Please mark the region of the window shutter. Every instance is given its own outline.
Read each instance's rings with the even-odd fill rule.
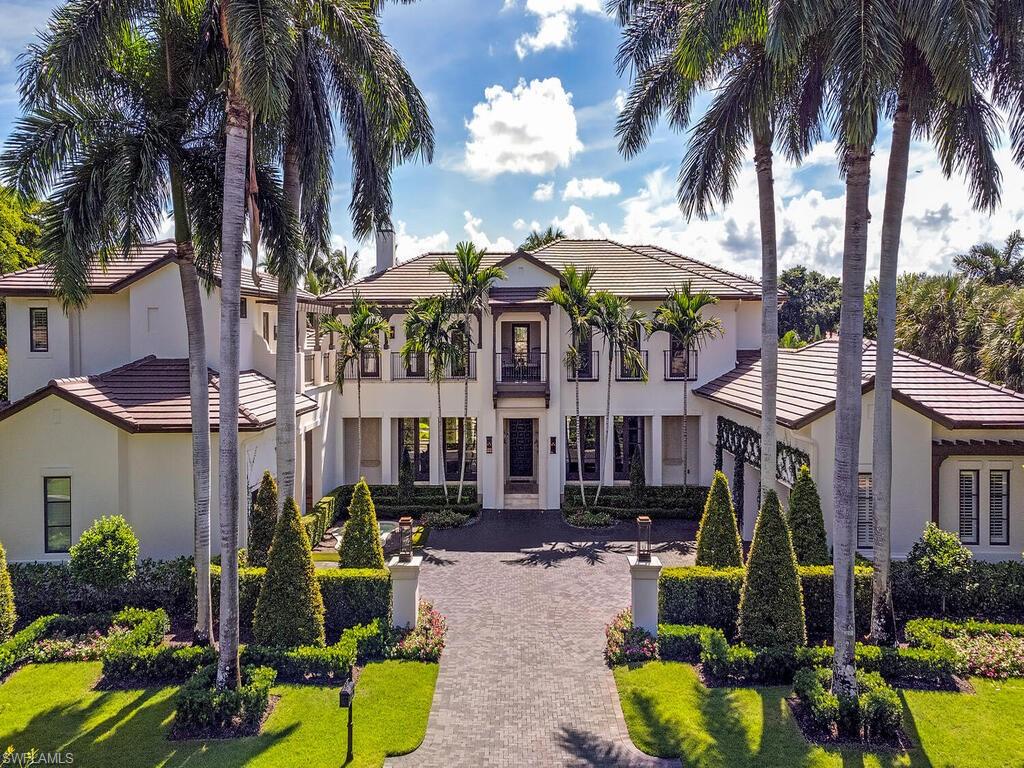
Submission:
[[[977,520],[978,514],[978,470],[961,470],[959,476],[959,533],[962,542],[968,544],[978,544]]]
[[[857,547],[864,549],[873,547],[873,514],[872,477],[871,473],[860,473],[858,477],[857,504]]]
[[[989,544],[1008,545],[1009,482],[1009,470],[991,470],[989,478]]]

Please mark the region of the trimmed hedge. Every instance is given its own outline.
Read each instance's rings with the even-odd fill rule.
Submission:
[[[739,600],[744,568],[715,569],[697,566],[663,568],[659,586],[659,620],[667,624],[706,625],[720,629],[731,639],[736,636]],[[831,639],[833,614],[832,566],[799,566],[807,634],[812,640]],[[871,568],[859,566],[855,570],[855,597],[856,623],[858,634],[867,633],[870,622],[871,584]]]
[[[336,515],[336,500],[334,496],[328,495],[319,500],[310,513],[301,517],[301,522],[310,541],[311,548],[315,548],[323,539],[327,530],[334,522]]]
[[[946,616],[967,617],[995,621],[1024,622],[1024,562],[1017,560],[994,562],[973,560],[968,571],[965,589],[955,591],[947,596]],[[894,562],[892,566],[892,584],[894,607],[898,617],[941,616],[941,597],[937,594],[918,589],[914,580],[910,575],[910,566],[905,562]]]
[[[644,491],[642,504],[638,505],[629,487],[623,486],[603,487],[601,493],[600,502],[596,507],[589,505],[591,509],[605,512],[619,519],[633,519],[642,512],[653,518],[670,519],[700,520],[709,488],[705,486],[692,486],[672,485],[654,486],[648,485]],[[565,486],[562,507],[562,512],[572,512],[581,508],[579,490],[578,486]]]
[[[10,576],[7,569],[6,554],[1,542],[0,545],[0,644],[10,639],[17,621],[17,613],[15,608],[14,595]]]
[[[216,676],[216,665],[210,665],[197,672],[179,691],[176,701],[175,730],[190,735],[199,733],[252,732],[258,727],[269,705],[270,691],[276,680],[276,671],[266,667],[241,667],[242,685],[237,689],[218,689],[215,684]]]
[[[58,616],[52,615],[38,618],[7,641],[0,645],[0,681],[28,658],[36,642],[46,636],[53,622],[57,620]]]
[[[446,505],[442,486],[415,485],[410,496],[401,493],[398,485],[368,485],[375,506],[378,519],[396,520],[404,515],[419,518],[425,511],[433,509],[439,510],[448,507],[457,512],[469,515],[478,515],[482,505],[477,501],[478,495],[477,486],[471,482],[463,486],[463,504],[454,503],[457,484],[448,483],[448,488],[452,503]],[[334,513],[333,522],[345,518],[352,498],[355,484],[347,484],[334,489],[329,495],[334,501]],[[465,503],[467,497],[475,501]]]
[[[390,627],[391,580],[387,569],[316,569],[316,574],[324,604],[325,628],[328,639],[338,638],[343,630],[359,625],[366,625],[378,619]],[[245,630],[251,629],[256,606],[266,568],[240,568],[239,573],[239,602],[240,626]],[[216,616],[219,605],[220,567],[211,566],[214,611]]]
[[[876,673],[858,670],[856,676],[859,693],[853,713],[853,722],[849,723],[857,733],[847,735],[859,736],[862,729],[864,739],[871,741],[892,739],[898,734],[902,721],[902,704],[896,692]],[[807,708],[808,713],[817,727],[830,733],[834,730],[842,731],[844,710],[838,697],[831,691],[832,679],[832,669],[826,668],[801,670],[794,676],[794,691]]]
[[[191,558],[182,557],[172,560],[142,559],[137,565],[135,578],[121,588],[110,590],[98,590],[78,584],[72,576],[69,566],[65,563],[10,563],[8,568],[12,581],[20,622],[26,624],[40,617],[55,614],[78,614],[112,611],[128,606],[150,609],[162,608],[175,619],[193,620],[195,609],[195,579]]]

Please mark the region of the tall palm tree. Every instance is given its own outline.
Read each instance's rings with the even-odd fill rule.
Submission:
[[[471,319],[475,313],[482,319],[487,311],[486,294],[497,281],[505,279],[506,273],[498,266],[483,266],[483,258],[486,252],[467,240],[457,243],[454,258],[442,257],[431,269],[447,276],[452,284],[451,297],[455,310],[461,315],[462,323],[461,343],[464,347],[465,360],[464,373],[464,407],[463,424],[464,434],[468,434],[469,384],[471,373],[470,359],[473,341]],[[461,503],[466,464],[466,440],[462,440],[460,465],[460,476],[457,494],[457,503]]]
[[[407,365],[414,357],[422,357],[426,360],[428,375],[436,387],[438,412],[437,429],[437,456],[441,458],[441,478],[446,504],[448,500],[447,479],[444,475],[444,420],[442,406],[442,382],[450,365],[454,362],[461,362],[468,365],[468,361],[460,361],[463,351],[453,339],[453,333],[457,333],[459,328],[458,321],[451,310],[449,297],[444,296],[434,296],[415,300],[404,320],[405,341],[399,354]]]
[[[88,298],[87,271],[96,262],[103,264],[116,255],[127,257],[131,248],[155,236],[165,207],[170,206],[187,329],[192,425],[194,556],[197,578],[197,609],[194,634],[196,644],[210,644],[213,632],[210,580],[210,446],[208,372],[200,280],[192,230],[205,206],[190,193],[207,178],[195,178],[193,158],[216,150],[203,134],[219,120],[216,71],[194,64],[193,54],[200,36],[200,16],[195,7],[177,3],[159,3],[148,10],[145,23],[132,24],[123,37],[90,39],[83,42],[96,47],[89,68],[77,71],[63,65],[69,40],[79,35],[91,8],[76,3],[61,9],[23,64],[22,92],[28,113],[16,123],[3,163],[5,174],[28,193],[54,192],[44,222],[44,254],[54,270],[55,288],[68,307],[81,307]]]
[[[967,277],[991,285],[1011,284],[1017,286],[1024,286],[1024,236],[1019,229],[1008,236],[1002,249],[989,242],[973,245],[967,253],[955,255],[953,262],[956,269]]]
[[[297,346],[297,288],[315,253],[327,251],[330,230],[330,203],[335,113],[343,131],[352,162],[350,209],[355,237],[364,239],[376,225],[389,224],[392,203],[390,173],[394,164],[421,154],[430,159],[434,142],[425,102],[378,25],[379,3],[334,0],[325,15],[322,0],[292,0],[294,43],[288,76],[289,95],[283,130],[283,185],[291,213],[300,221],[304,244],[273,255],[268,265],[278,279],[278,311],[276,451],[278,482],[282,498],[293,495],[296,447],[294,398]]]
[[[359,252],[355,250],[350,257],[346,248],[332,249],[327,252],[318,252],[313,258],[306,276],[306,288],[314,294],[320,295],[343,287],[355,281],[358,275],[359,263]]]
[[[367,302],[357,290],[349,309],[347,322],[335,316],[328,317],[320,324],[323,331],[338,333],[338,366],[337,370],[339,390],[343,390],[346,365],[353,360],[356,374],[357,390],[357,440],[356,453],[357,471],[361,465],[362,447],[361,370],[361,358],[367,351],[380,355],[382,335],[389,333],[389,322],[381,315],[378,305]]]
[[[580,270],[570,263],[561,272],[559,284],[551,286],[544,291],[542,298],[557,306],[565,313],[568,323],[569,342],[566,348],[566,365],[574,373],[575,395],[575,443],[580,494],[583,508],[587,507],[583,477],[581,408],[580,403],[580,376],[583,365],[582,352],[590,350],[590,324],[594,308],[594,294],[590,284],[596,272],[596,268],[590,267]]]
[[[565,232],[559,227],[549,226],[544,230],[532,230],[520,246],[520,250],[534,251],[557,240],[565,238]]]
[[[705,291],[693,292],[690,283],[685,283],[681,288],[668,291],[665,300],[655,309],[653,325],[654,331],[664,331],[678,342],[689,358],[689,351],[699,352],[707,342],[723,333],[721,319],[715,316],[705,316],[704,310],[718,302],[718,298]],[[683,395],[683,413],[682,430],[683,452],[683,484],[688,484],[688,395],[690,387],[689,376],[682,381]]]
[[[613,372],[613,361],[615,350],[619,351],[623,365],[636,372],[645,383],[648,378],[648,372],[636,343],[638,339],[649,334],[651,327],[644,313],[633,308],[628,299],[606,291],[598,291],[593,298],[593,306],[589,324],[603,336],[602,346],[607,350],[608,361],[606,383],[605,439],[605,457],[612,454],[613,429],[611,412],[611,395]],[[603,485],[604,475],[603,469],[599,474],[599,482],[594,502],[596,506]]]

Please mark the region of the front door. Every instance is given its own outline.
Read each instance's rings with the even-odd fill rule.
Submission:
[[[313,481],[313,434],[311,430],[304,433],[304,457],[303,461],[305,501],[305,510],[308,515],[311,512],[314,504],[313,495],[314,490]]]
[[[533,419],[527,419],[508,419],[509,452],[509,481],[528,481],[534,479],[533,423]]]

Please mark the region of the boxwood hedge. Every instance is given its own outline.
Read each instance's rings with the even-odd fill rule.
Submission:
[[[647,485],[644,491],[642,500],[639,505],[629,487],[623,486],[606,487],[602,489],[597,510],[603,511],[619,519],[632,519],[642,512],[653,518],[670,519],[700,520],[709,488],[705,486],[693,486],[671,485],[655,486]],[[579,487],[566,486],[562,506],[563,512],[571,512],[581,508]],[[593,494],[593,490],[588,489],[588,500]]]

